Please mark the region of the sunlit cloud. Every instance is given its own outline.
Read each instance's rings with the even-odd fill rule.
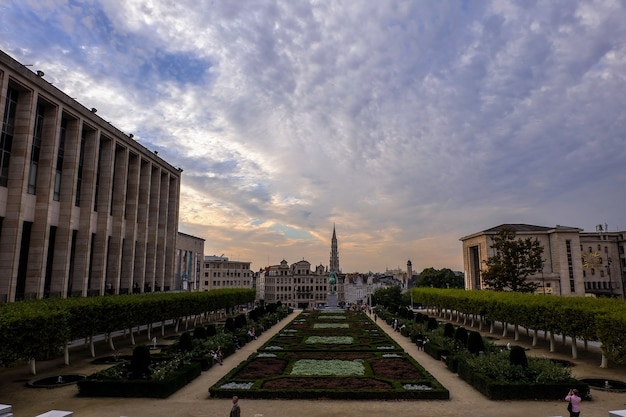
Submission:
[[[0,48],[23,63],[45,71],[45,79],[105,119],[174,166],[182,168],[180,230],[206,239],[206,252],[251,261],[253,270],[285,260],[291,263],[305,258],[315,265],[328,263],[333,224],[337,227],[341,267],[346,272],[404,267],[410,258],[416,271],[429,267],[462,269],[460,237],[506,222],[574,226],[590,230],[599,221],[626,230],[623,207],[626,202],[623,135],[626,130],[626,7],[623,2],[597,1],[514,2],[510,1],[420,2],[301,2],[274,0],[223,2],[119,0],[64,3],[26,0],[2,7],[0,15]]]

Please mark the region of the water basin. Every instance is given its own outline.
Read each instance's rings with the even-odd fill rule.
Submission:
[[[31,380],[27,382],[27,386],[35,388],[53,388],[65,386],[74,384],[80,380],[86,379],[86,375],[82,374],[63,374],[61,375],[57,375],[37,378]]]
[[[598,378],[582,378],[578,380],[587,384],[592,388],[593,388],[605,391],[616,392],[626,392],[626,382],[619,381],[610,379]]]

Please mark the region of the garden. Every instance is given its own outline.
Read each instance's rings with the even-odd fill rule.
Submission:
[[[418,363],[405,352],[382,330],[362,312],[339,310],[317,310],[304,312],[242,363],[209,389],[212,397],[224,398],[236,395],[242,398],[264,398],[305,399],[321,398],[342,399],[449,399],[449,392]]]
[[[176,338],[175,342],[153,354],[149,346],[145,345],[136,346],[130,359],[121,361],[115,365],[91,375],[77,383],[80,395],[96,397],[148,397],[165,398],[180,389],[216,363],[235,352],[236,348],[252,340],[249,331],[254,327],[256,336],[283,319],[291,312],[289,308],[278,304],[270,304],[264,307],[257,307],[248,314],[241,314],[227,318],[223,326],[218,326],[214,323],[196,326],[192,332],[186,331]]]
[[[401,333],[418,345],[422,345],[425,352],[436,359],[444,361],[449,369],[490,399],[499,400],[547,399],[551,400],[560,399],[570,388],[577,388],[583,397],[590,399],[588,385],[572,377],[570,367],[566,364],[546,358],[527,357],[524,347],[518,346],[498,346],[490,339],[482,336],[479,332],[467,329],[463,326],[456,326],[449,322],[443,323],[433,317],[420,313],[414,314],[410,309],[401,309],[393,313],[382,307],[376,307],[376,313],[390,324],[396,319],[401,327]]]

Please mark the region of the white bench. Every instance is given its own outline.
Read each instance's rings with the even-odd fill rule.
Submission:
[[[13,417],[12,408],[12,406],[10,405],[4,404],[0,404],[0,417]]]
[[[613,411],[609,411],[609,417],[626,417],[626,410],[615,410]]]
[[[52,410],[45,413],[41,414],[35,417],[73,417],[73,412],[69,411],[56,410]]]

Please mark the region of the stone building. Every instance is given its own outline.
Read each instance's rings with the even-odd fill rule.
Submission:
[[[201,280],[200,291],[206,291],[215,289],[230,288],[242,288],[253,289],[253,273],[250,269],[251,262],[247,261],[231,261],[228,257],[212,255],[214,256],[204,256],[203,268],[202,273],[204,278]]]
[[[280,264],[268,266],[260,272],[259,283],[259,296],[266,302],[271,303],[279,301],[294,308],[308,309],[320,307],[326,305],[328,293],[330,289],[328,285],[329,272],[321,264],[312,271],[310,262],[302,260],[290,265],[283,259]],[[336,288],[339,302],[344,301],[343,281],[339,280]]]
[[[537,293],[564,296],[583,296],[587,295],[624,297],[623,277],[626,270],[626,258],[624,251],[626,232],[607,232],[605,227],[599,226],[596,232],[584,232],[581,228],[560,226],[549,227],[521,224],[503,224],[462,238],[465,284],[466,289],[485,289],[481,274],[486,260],[495,254],[495,250],[491,248],[494,236],[505,227],[513,229],[516,233],[516,239],[536,238],[544,249],[542,271],[528,278],[539,285]]]
[[[204,245],[205,239],[179,232],[177,242],[175,269],[175,289],[183,291],[196,291],[200,289],[204,252]]]
[[[172,166],[134,140],[132,134],[124,133],[96,115],[96,109],[88,109],[46,81],[43,71],[34,72],[0,51],[0,114],[3,118],[0,142],[0,281],[0,302],[50,297],[85,296],[128,293],[138,286],[140,290],[169,290],[175,288],[175,253],[178,228],[181,170]]]

